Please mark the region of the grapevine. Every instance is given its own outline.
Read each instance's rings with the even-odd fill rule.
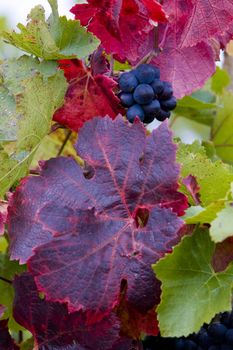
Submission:
[[[47,19],[43,7],[39,5],[30,11],[25,25],[19,23],[16,30],[6,29],[5,20],[0,21],[1,36],[0,51],[0,350],[233,350],[232,284],[233,280],[233,115],[230,72],[215,66],[221,48],[225,55],[231,55],[233,28],[233,0],[197,0],[172,1],[116,0],[76,2],[71,11],[73,20],[59,14],[59,1],[48,0],[52,12]],[[18,57],[9,57],[9,45],[13,46]]]

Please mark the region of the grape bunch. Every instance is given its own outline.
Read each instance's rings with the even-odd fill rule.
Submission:
[[[143,342],[143,346],[144,350],[233,350],[233,311],[231,312],[225,312],[217,316],[213,322],[208,325],[204,325],[199,332],[191,335],[187,337],[175,338],[164,338],[160,336],[155,337],[149,336],[145,338]]]
[[[147,124],[152,122],[155,118],[159,121],[163,121],[170,117],[170,111],[176,107],[176,99],[173,95],[172,85],[168,82],[160,80],[160,70],[152,65],[148,64],[142,64],[135,69],[129,72],[122,73],[119,79],[119,86],[121,90],[119,97],[123,105],[128,109],[126,115],[127,119],[131,122],[133,122],[137,115],[143,123]]]

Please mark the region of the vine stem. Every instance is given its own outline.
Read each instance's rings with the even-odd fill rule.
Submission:
[[[4,282],[9,283],[7,284],[12,284],[12,281],[8,279],[1,276],[0,275],[0,280],[2,280]]]
[[[70,137],[72,133],[72,132],[71,130],[67,130],[67,134],[57,154],[57,157],[61,155]]]

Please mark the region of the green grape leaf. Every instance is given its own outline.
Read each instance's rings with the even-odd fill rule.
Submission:
[[[227,205],[227,206],[217,213],[217,216],[215,220],[211,223],[210,234],[213,241],[217,243],[222,241],[229,237],[233,236],[233,206],[231,205]]]
[[[211,90],[217,94],[222,94],[225,88],[230,84],[231,80],[229,75],[226,70],[220,69],[222,68],[217,67],[216,70],[216,72],[211,79]]]
[[[178,100],[177,108],[175,109],[174,113],[179,116],[185,117],[185,118],[193,120],[196,122],[201,123],[207,125],[211,125],[214,117],[214,113],[216,109],[216,105],[211,99],[211,102],[207,102],[200,99],[192,95],[193,96],[186,96],[180,100]]]
[[[231,293],[233,278],[233,264],[230,264],[228,268],[222,272],[216,273],[211,265],[211,260],[215,249],[215,245],[211,240],[207,230],[197,229],[193,235],[184,237],[181,243],[175,247],[173,253],[166,256],[153,266],[156,276],[162,283],[162,289],[161,302],[157,310],[160,329],[162,336],[176,337],[185,336],[199,330],[203,323],[209,323],[216,313],[231,310]]]
[[[6,307],[5,311],[2,317],[2,319],[9,319],[9,328],[12,330],[17,331],[23,328],[17,324],[14,320],[12,315],[12,311],[14,295],[14,290],[12,284],[0,279],[0,304]],[[1,277],[7,280],[12,281],[16,273],[18,274],[21,273],[26,270],[25,265],[19,265],[18,262],[14,261],[10,261],[8,256],[6,254],[0,253],[0,277]]]
[[[207,223],[211,223],[216,217],[218,212],[222,210],[224,208],[226,201],[224,200],[221,200],[214,202],[209,205],[205,208],[203,208],[199,206],[192,206],[187,210],[185,215],[183,218],[187,224],[193,224],[200,223],[202,224]]]
[[[64,16],[59,18],[57,6],[57,1],[54,0],[49,2],[52,9],[52,13],[48,20],[45,19],[45,11],[43,7],[39,5],[32,9],[28,17],[28,21],[27,25],[19,24],[17,26],[20,32],[2,32],[2,36],[6,42],[15,46],[26,52],[47,60],[83,58],[92,53],[99,46],[99,41],[92,33],[87,32],[85,28],[81,26],[79,21],[75,20],[69,20]]]
[[[225,198],[230,188],[231,183],[233,180],[233,174],[232,170],[229,165],[225,164],[219,160],[213,162],[206,156],[205,149],[198,142],[194,142],[194,143],[190,145],[186,145],[181,143],[178,144],[177,161],[181,164],[181,178],[185,178],[186,176],[191,175],[195,176],[196,180],[200,187],[200,199],[203,207],[205,207],[216,201],[220,200]]]
[[[3,123],[0,123],[0,160],[1,164],[0,173],[0,196],[2,196],[17,180],[26,175],[34,154],[42,141],[50,129],[52,117],[56,109],[62,105],[67,86],[67,84],[62,71],[58,71],[55,64],[49,75],[48,71],[52,68],[49,62],[49,70],[45,63],[41,63],[36,59],[26,57],[16,60],[13,66],[13,71],[17,71],[17,62],[19,71],[27,61],[32,63],[28,65],[28,70],[31,74],[26,73],[26,64],[13,83],[13,77],[11,71],[11,64],[0,68],[0,72],[5,71],[2,77],[3,82],[0,87],[0,100],[6,99],[10,99],[11,112],[2,115]],[[43,75],[43,66],[46,73]],[[8,94],[6,97],[6,90]]]
[[[211,109],[216,108],[216,104],[214,103],[209,103],[202,101],[199,99],[195,98],[191,96],[185,96],[180,100],[178,101],[178,105],[177,107],[187,108],[191,108],[196,110]]]
[[[222,107],[218,108],[217,114],[214,120],[211,132],[211,139],[215,146],[217,155],[225,162],[233,163],[233,111],[232,106],[233,94],[229,92],[225,92],[221,97]]]

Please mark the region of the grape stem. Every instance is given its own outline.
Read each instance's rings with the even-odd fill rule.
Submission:
[[[57,154],[57,157],[61,155],[70,137],[72,133],[72,132],[71,130],[67,130],[67,133],[65,138]]]

